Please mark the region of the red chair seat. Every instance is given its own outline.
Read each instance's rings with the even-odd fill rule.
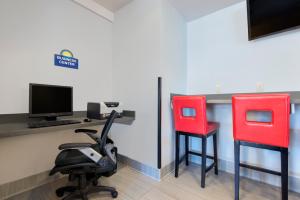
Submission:
[[[220,126],[219,123],[215,122],[208,122],[207,125],[207,130],[204,132],[196,132],[198,133],[189,132],[190,134],[201,135],[207,135],[213,132],[214,132],[219,129]]]
[[[207,132],[202,134],[206,135],[219,129],[220,126],[219,123],[215,122],[208,122],[208,125]]]

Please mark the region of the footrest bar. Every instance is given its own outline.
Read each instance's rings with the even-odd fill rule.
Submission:
[[[271,174],[279,176],[283,175],[280,173],[282,172],[279,172],[263,168],[258,167],[245,164],[241,163],[240,162],[239,166],[245,168],[251,169],[253,170],[262,172]]]
[[[202,154],[197,152],[189,151],[188,150],[188,154],[194,155],[202,157]],[[210,159],[214,160],[214,157],[209,155],[205,156]]]
[[[185,159],[185,155],[183,156],[179,159],[179,164],[181,164]]]
[[[213,163],[208,167],[206,168],[205,172],[207,173],[208,172],[215,167],[215,163]]]

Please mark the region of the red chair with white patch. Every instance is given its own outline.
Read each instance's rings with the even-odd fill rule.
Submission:
[[[206,115],[206,96],[174,96],[172,99],[173,110],[174,122],[176,133],[176,147],[175,170],[175,177],[178,177],[178,173],[180,161],[179,155],[180,149],[180,135],[185,135],[185,157],[186,165],[189,166],[189,154],[194,155],[203,157],[202,158],[201,188],[205,188],[205,176],[208,171],[215,168],[215,174],[218,175],[218,167],[217,144],[217,135],[219,127],[219,124],[214,122],[208,122]],[[193,152],[189,150],[189,137],[196,137],[202,139],[202,153]],[[211,136],[213,136],[214,156],[207,155],[207,139]],[[208,167],[206,167],[206,159],[209,158],[215,161]]]
[[[288,94],[252,94],[250,95],[235,95],[232,97],[233,117],[233,133],[235,144],[234,143],[235,155],[235,200],[239,200],[239,181],[240,167],[242,167],[275,175],[281,176],[282,192],[282,200],[288,200],[288,158],[289,136],[290,103],[290,98]],[[240,163],[240,146],[245,146],[266,149],[281,152],[281,172],[274,171]],[[262,122],[262,121],[247,120],[247,114],[250,112],[266,112],[270,114],[271,120]]]

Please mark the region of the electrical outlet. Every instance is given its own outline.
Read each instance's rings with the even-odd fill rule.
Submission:
[[[258,93],[264,92],[264,84],[260,82],[256,83],[256,92],[260,92]]]
[[[221,92],[221,85],[220,84],[216,84],[216,94],[220,94]]]

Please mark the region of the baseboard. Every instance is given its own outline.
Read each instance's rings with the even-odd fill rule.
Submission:
[[[161,177],[160,170],[156,168],[146,165],[140,162],[133,159],[126,157],[128,156],[120,155],[119,153],[118,158],[119,162],[120,162],[134,169],[139,172],[156,180],[156,181],[160,181]]]

